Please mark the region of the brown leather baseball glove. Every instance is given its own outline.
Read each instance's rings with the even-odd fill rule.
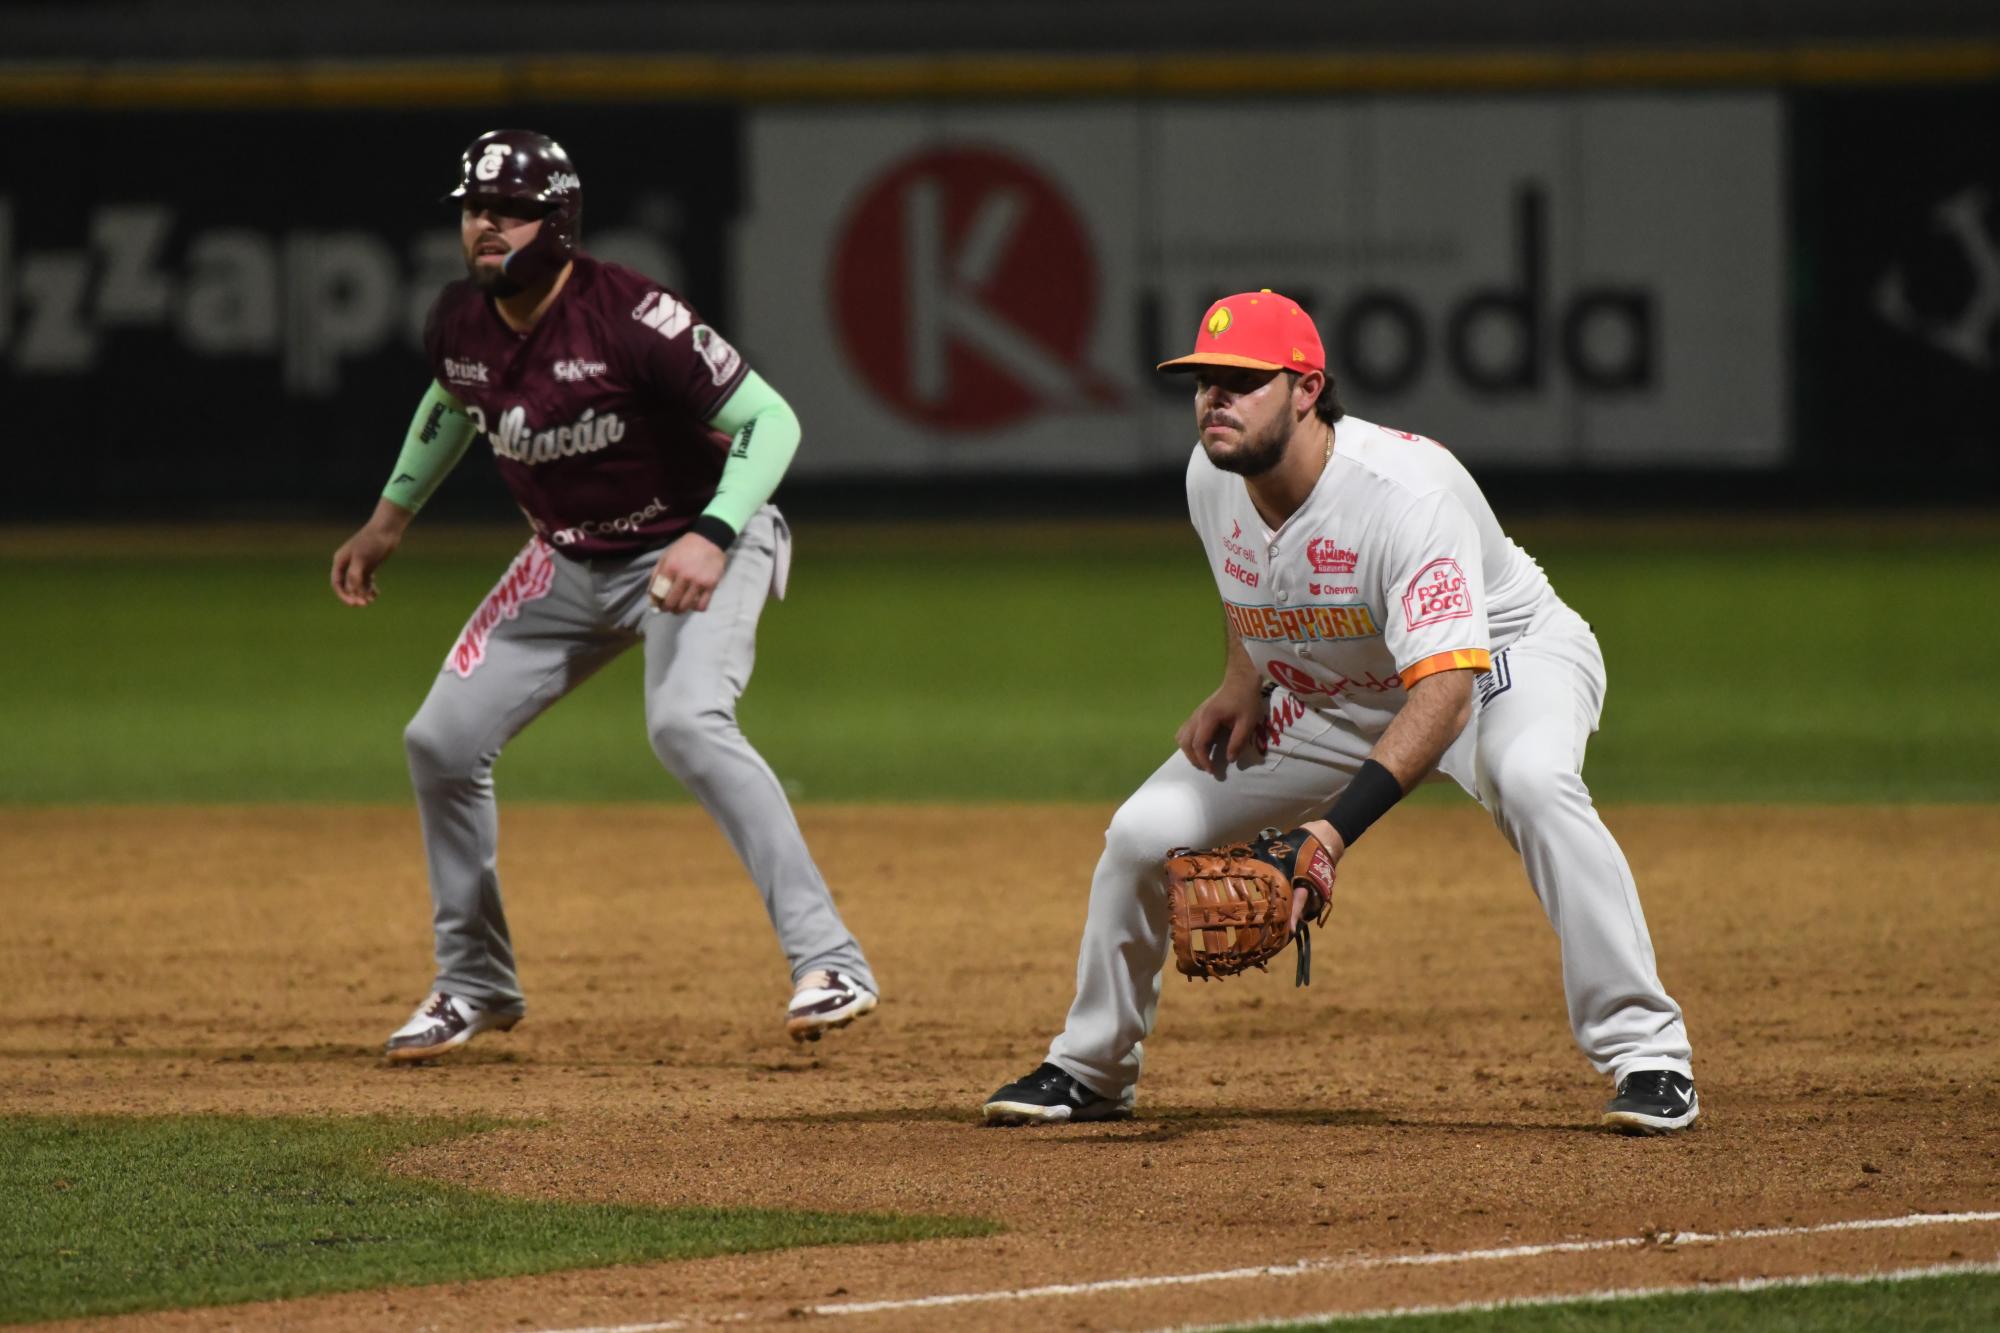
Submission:
[[[1172,849],[1166,862],[1171,926],[1177,969],[1190,978],[1230,977],[1253,967],[1261,970],[1295,938],[1290,921],[1294,887],[1307,888],[1307,904],[1296,932],[1298,951],[1295,985],[1309,985],[1311,924],[1325,924],[1335,875],[1331,857],[1317,839],[1300,828],[1284,834],[1274,827],[1263,829],[1256,840],[1203,851],[1185,848]]]

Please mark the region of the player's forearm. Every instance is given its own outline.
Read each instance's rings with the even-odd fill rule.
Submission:
[[[1472,670],[1452,670],[1425,677],[1410,688],[1408,698],[1355,775],[1322,819],[1305,821],[1303,827],[1338,856],[1432,770],[1471,719]]]
[[[693,528],[725,548],[775,492],[799,446],[803,431],[796,415],[782,397],[752,370],[708,424],[733,437],[715,495]]]
[[[1261,674],[1251,658],[1237,630],[1225,615],[1224,623],[1225,635],[1225,657],[1223,680],[1225,685],[1246,686],[1261,691]]]
[[[462,457],[477,431],[458,400],[433,380],[414,414],[401,453],[381,498],[405,514],[402,526],[420,509]],[[378,504],[377,519],[381,518],[384,510]]]
[[[1390,771],[1406,793],[1429,774],[1471,719],[1473,670],[1451,670],[1429,675],[1411,687],[1406,704],[1399,710],[1368,756]]]
[[[379,499],[366,527],[398,541],[414,519],[415,512],[386,497]]]

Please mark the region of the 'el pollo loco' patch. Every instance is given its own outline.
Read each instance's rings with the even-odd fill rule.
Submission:
[[[1411,630],[1451,620],[1470,617],[1472,610],[1466,577],[1456,560],[1449,557],[1440,557],[1429,562],[1412,578],[1402,598],[1406,624]]]

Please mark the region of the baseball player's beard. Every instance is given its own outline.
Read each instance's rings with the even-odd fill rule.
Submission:
[[[477,255],[468,256],[466,262],[468,274],[472,283],[483,292],[499,292],[507,282],[504,265],[480,265]]]
[[[1202,437],[1204,451],[1213,465],[1222,470],[1246,477],[1258,477],[1275,468],[1285,455],[1290,435],[1289,423],[1282,419],[1272,422],[1259,436],[1246,436],[1240,447],[1231,453],[1219,455]]]

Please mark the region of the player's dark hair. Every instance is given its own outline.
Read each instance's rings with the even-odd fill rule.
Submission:
[[[1346,413],[1339,399],[1335,378],[1330,371],[1324,371],[1324,385],[1314,405],[1315,416],[1330,426],[1341,420]],[[1300,377],[1299,372],[1287,370],[1287,374],[1294,385]]]

